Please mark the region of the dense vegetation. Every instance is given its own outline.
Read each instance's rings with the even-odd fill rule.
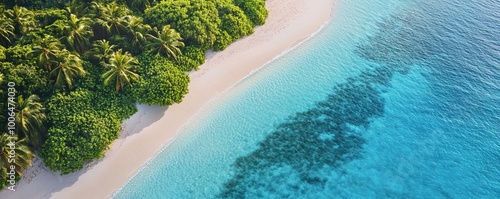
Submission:
[[[0,122],[4,127],[0,137],[0,165],[2,185],[7,184],[9,164],[10,143],[16,142],[16,181],[22,175],[21,170],[31,165],[31,159],[37,151],[50,169],[66,174],[82,168],[84,164],[102,156],[110,143],[118,137],[121,122],[136,112],[135,103],[155,104],[164,106],[179,103],[188,92],[189,77],[185,72],[197,69],[205,60],[205,52],[210,49],[222,50],[232,42],[253,32],[254,26],[263,24],[267,15],[263,0],[114,0],[91,1],[87,0],[22,0],[12,1],[0,0],[0,93],[1,99]],[[11,119],[15,124],[15,136],[9,136],[7,126]],[[14,83],[15,97],[9,98],[7,90]],[[8,110],[8,100],[15,102],[15,106]]]

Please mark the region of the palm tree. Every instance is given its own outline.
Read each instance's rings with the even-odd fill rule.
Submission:
[[[34,16],[32,12],[24,7],[20,7],[16,5],[13,8],[6,11],[6,16],[11,19],[13,20],[14,32],[16,34],[25,34],[35,27],[35,25]]]
[[[62,40],[66,45],[68,49],[77,51],[78,52],[84,52],[85,48],[89,43],[89,39],[93,34],[92,30],[90,26],[91,22],[90,18],[83,17],[79,19],[76,15],[70,13],[70,17],[68,22],[64,28],[66,33]]]
[[[24,139],[19,140],[16,136],[10,136],[6,133],[3,133],[0,137],[0,178],[3,179],[7,179],[7,173],[10,169],[11,165],[15,165],[15,171],[17,175],[22,176],[21,170],[31,166],[31,159],[35,157],[33,153],[26,144]],[[11,148],[13,142],[16,149],[13,149],[15,153],[11,154]],[[12,159],[11,155],[14,155],[15,162],[10,160]],[[3,183],[6,180],[2,180]]]
[[[130,52],[132,52],[132,54],[137,54],[141,53],[143,49],[143,45],[147,42],[146,35],[145,33],[151,31],[151,27],[147,24],[143,24],[143,20],[141,17],[131,16],[129,15],[125,17],[128,22],[127,31],[122,43],[119,43],[119,45],[125,48]]]
[[[60,42],[60,41],[53,37],[48,35],[46,35],[40,42],[38,45],[35,45],[30,53],[31,54],[36,56],[38,64],[47,71],[51,71],[56,58],[57,58],[57,55],[63,47],[63,46]]]
[[[0,18],[0,40],[2,45],[6,46],[11,43],[11,38],[15,35],[13,31],[14,31],[14,27],[8,19],[4,18]]]
[[[150,42],[146,47],[147,49],[151,50],[151,52],[164,55],[176,61],[178,54],[181,54],[179,47],[183,47],[185,43],[181,42],[182,38],[178,32],[177,32],[168,25],[165,25],[160,32],[155,27],[154,29],[155,35],[147,34],[146,36]]]
[[[44,123],[46,120],[46,116],[44,113],[45,109],[40,101],[40,98],[36,95],[31,95],[25,100],[21,95],[18,96],[17,113],[15,117],[15,121],[18,133],[22,137],[26,138],[28,143],[32,145],[33,147],[37,148],[41,147],[42,135],[45,129],[44,127]]]
[[[89,13],[89,9],[91,9],[89,5],[89,1],[91,0],[83,0],[85,1],[79,0],[72,0],[64,5],[68,6],[64,9],[70,14],[74,14],[77,16],[83,16],[88,13]]]
[[[56,86],[62,86],[65,82],[70,88],[72,85],[73,79],[77,77],[85,76],[87,74],[86,73],[82,66],[80,58],[76,54],[67,52],[68,51],[64,50],[60,53],[58,57],[58,58],[62,60],[58,62],[56,66],[50,73],[50,75],[55,76],[56,76]]]
[[[104,40],[97,40],[93,42],[92,47],[90,50],[85,53],[87,57],[98,61],[101,65],[105,66],[106,64],[105,62],[111,57],[114,52],[114,50],[116,47],[116,45],[113,45],[108,42],[110,41]]]
[[[135,9],[137,11],[143,12],[144,10],[153,6],[157,1],[158,0],[127,0],[127,5],[131,8]]]
[[[96,18],[95,23],[98,28],[98,32],[99,38],[104,38],[105,36],[118,35],[125,32],[128,25],[127,16],[130,11],[126,8],[117,4],[115,1],[109,4],[103,5],[96,2],[92,2],[92,7],[94,8],[95,18]]]
[[[2,45],[6,46],[11,43],[11,38],[15,36],[14,32],[15,30],[13,23],[13,21],[5,16],[4,10],[4,6],[0,6],[0,41]]]
[[[102,75],[103,80],[105,85],[108,85],[113,82],[115,83],[115,88],[117,92],[121,90],[127,85],[131,84],[131,81],[138,81],[139,76],[135,71],[134,73],[135,68],[139,64],[137,60],[128,52],[122,53],[120,49],[119,51],[115,52],[109,60],[109,64],[106,66],[110,69]]]

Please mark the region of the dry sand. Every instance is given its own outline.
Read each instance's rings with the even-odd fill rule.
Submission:
[[[114,142],[104,158],[93,162],[80,171],[69,175],[60,176],[44,167],[40,159],[35,159],[34,166],[25,172],[25,179],[21,180],[17,186],[15,192],[7,190],[0,192],[0,198],[5,199],[49,198],[68,199],[88,198],[97,199],[110,197],[121,187],[152,157],[175,137],[178,130],[210,100],[216,97],[266,63],[307,38],[329,20],[333,9],[333,0],[267,0],[266,5],[269,11],[269,16],[265,25],[256,28],[255,33],[234,43],[222,52],[208,53],[207,61],[199,71],[191,73],[190,93],[186,96],[181,104],[176,104],[169,107],[153,107],[142,105],[138,106],[139,112],[134,115],[122,125],[123,129],[120,138]]]

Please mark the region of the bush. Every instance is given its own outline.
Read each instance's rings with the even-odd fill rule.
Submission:
[[[165,25],[169,25],[182,35],[184,42],[187,45],[196,45],[208,49],[212,47],[219,32],[220,19],[218,17],[218,12],[213,2],[212,1],[198,0],[166,0],[158,4],[152,8],[146,11],[144,16],[145,22],[149,23],[157,27],[162,27]]]
[[[254,25],[254,26],[259,25],[263,25],[268,15],[268,12],[265,7],[265,0],[254,0],[250,1],[246,0],[234,0],[235,5],[236,5],[242,9],[246,15]]]
[[[221,20],[221,25],[220,27],[222,31],[227,33],[232,39],[231,42],[237,39],[250,34],[253,33],[253,25],[251,21],[247,17],[244,12],[238,7],[232,4],[219,4],[218,7],[219,12],[219,16]]]
[[[6,53],[5,55],[6,48],[0,45],[0,61],[2,61],[6,59]]]
[[[127,118],[137,111],[135,107],[132,103],[124,103],[123,99],[117,98],[111,98],[114,92],[107,92],[108,94],[101,92],[90,91],[85,89],[81,89],[67,94],[59,94],[55,95],[47,102],[47,106],[50,111],[48,115],[49,122],[52,123],[52,127],[48,129],[48,138],[45,142],[39,155],[44,159],[44,163],[52,170],[57,171],[61,171],[63,175],[81,169],[85,163],[92,161],[93,159],[102,157],[109,144],[117,138],[120,130],[120,125],[123,119]]]
[[[179,55],[177,58],[177,62],[175,62],[175,66],[179,69],[183,71],[187,71],[198,70],[200,65],[202,65],[205,61],[206,57],[205,56],[205,51],[202,49],[195,47],[191,46],[187,46],[181,50],[183,55]]]
[[[35,20],[39,21],[40,25],[40,27],[44,27],[53,23],[58,20],[66,20],[68,19],[67,15],[67,11],[63,9],[46,9],[44,10],[36,10],[34,13]]]
[[[138,57],[141,66],[139,82],[136,87],[133,88],[133,92],[137,100],[141,103],[152,105],[157,105],[164,106],[182,102],[183,97],[188,93],[188,88],[189,78],[187,74],[175,67],[171,61],[158,55],[154,56],[146,53]]]
[[[48,73],[44,71],[37,66],[36,65],[20,64],[16,66],[7,62],[2,64],[2,70],[5,75],[6,73],[5,83],[10,82],[14,82],[16,86],[17,95],[21,95],[28,96],[32,94],[36,94],[40,96],[45,96],[52,91],[52,87],[49,85],[53,85],[53,81],[47,78]]]

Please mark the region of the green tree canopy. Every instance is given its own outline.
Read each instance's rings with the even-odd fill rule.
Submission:
[[[219,18],[221,19],[220,30],[214,45],[214,50],[222,50],[226,48],[230,43],[242,37],[253,33],[253,25],[252,23],[241,9],[235,5],[227,1],[218,1],[217,4],[217,8],[219,12]]]
[[[162,27],[166,25],[169,25],[180,33],[184,39],[186,44],[202,46],[207,49],[212,47],[216,39],[216,37],[219,33],[219,28],[220,20],[218,16],[218,12],[213,2],[204,0],[165,0],[145,12],[145,21],[157,27]]]
[[[254,25],[263,25],[268,15],[268,12],[265,7],[265,0],[234,0],[234,4],[241,8],[245,13],[246,15]]]
[[[137,11],[142,12],[147,9],[153,6],[158,2],[161,0],[126,0],[128,6],[133,10]]]
[[[106,62],[110,59],[114,52],[114,51],[117,47],[116,45],[110,44],[110,42],[106,40],[97,40],[93,42],[92,47],[92,48],[85,53],[85,57],[89,60],[93,61],[93,63],[98,64],[102,66],[106,66]]]
[[[144,24],[143,22],[143,18],[129,15],[129,16],[126,17],[127,22],[128,20],[128,25],[126,34],[123,40],[124,41],[122,45],[121,46],[128,51],[135,55],[141,53],[143,49],[143,48],[147,41],[146,36],[146,34],[152,30],[152,29],[148,24]]]
[[[55,76],[56,82],[55,81],[56,86],[62,86],[66,84],[67,86],[72,87],[73,81],[76,77],[81,77],[87,75],[82,65],[81,60],[78,55],[70,52],[64,51],[61,53],[59,53],[59,60],[54,68],[50,73],[51,76]]]
[[[140,103],[163,106],[181,102],[183,98],[188,92],[189,76],[174,66],[172,62],[165,58],[157,55],[153,56],[147,53],[139,56],[140,70],[141,75],[139,79],[138,86],[134,87],[133,90],[134,94]]]
[[[64,35],[62,39],[66,45],[67,49],[76,51],[80,53],[84,51],[89,43],[91,37],[94,35],[90,26],[91,22],[90,18],[83,17],[79,19],[75,14],[70,14],[70,18],[64,25]]]
[[[44,114],[45,109],[41,102],[40,103],[40,98],[36,95],[30,95],[26,100],[20,94],[17,99],[17,109],[15,119],[17,133],[26,139],[27,143],[28,143],[35,148],[39,148],[41,146],[43,139],[45,135],[45,126],[44,126],[46,119],[45,112]]]
[[[202,49],[198,47],[191,46],[187,46],[182,49],[181,48],[182,54],[177,57],[177,60],[175,66],[181,70],[183,71],[187,71],[198,70],[199,66],[203,64],[204,63],[206,58],[205,55],[205,50]]]
[[[13,36],[14,37],[15,36],[14,31],[15,29],[13,24],[13,20],[7,17],[3,6],[0,6],[0,44],[4,46],[11,44]]]
[[[99,3],[95,1],[92,2],[93,16],[96,19],[94,23],[95,25],[95,30],[97,38],[103,38],[110,37],[114,35],[119,35],[126,32],[129,24],[129,20],[127,20],[127,17],[130,12],[127,8],[113,1],[112,3],[106,4]]]
[[[9,62],[0,62],[0,69],[5,76],[4,79],[5,79],[4,84],[0,84],[5,88],[7,88],[6,83],[9,82],[14,82],[16,86],[17,95],[21,95],[28,96],[32,94],[36,94],[43,97],[54,90],[48,85],[53,85],[51,80],[48,77],[48,73],[40,68],[34,64],[21,64],[15,65]]]
[[[145,47],[153,53],[163,55],[168,57],[174,60],[177,60],[177,55],[181,54],[181,50],[178,48],[184,46],[184,42],[181,42],[182,39],[179,33],[178,33],[168,25],[165,25],[160,32],[160,30],[154,29],[154,34],[148,34],[146,35],[150,43]]]
[[[66,174],[82,168],[84,164],[93,160],[93,159],[102,157],[109,144],[118,137],[121,121],[136,112],[134,101],[128,99],[102,87],[92,91],[86,89],[82,89],[65,94],[57,94],[51,97],[47,103],[47,108],[52,111],[48,113],[48,120],[54,124],[48,131],[48,137],[43,146],[40,155],[44,160],[45,165],[55,171],[61,171],[62,174]]]
[[[14,161],[16,175],[22,176],[21,170],[31,166],[31,159],[35,157],[35,156],[26,144],[24,139],[20,139],[16,136],[10,136],[6,133],[2,133],[0,136],[0,179],[2,183],[6,181],[7,177],[7,173],[10,169],[11,162],[9,163],[11,147],[10,143],[13,142],[15,143],[15,156],[14,154],[15,163]]]
[[[25,34],[34,28],[36,25],[34,20],[34,16],[32,11],[27,9],[24,7],[20,7],[16,5],[13,8],[6,11],[5,15],[13,21],[14,31],[15,34],[20,34],[24,35]]]
[[[112,54],[108,64],[106,65],[108,69],[102,76],[105,85],[110,85],[108,84],[115,83],[115,88],[117,92],[124,89],[125,86],[130,85],[134,81],[138,81],[139,75],[135,72],[136,68],[139,64],[137,60],[128,52],[122,53],[120,49]]]
[[[38,59],[37,60],[38,65],[47,71],[51,71],[53,66],[56,62],[57,57],[60,52],[63,48],[64,47],[60,42],[60,41],[53,37],[49,35],[46,35],[43,39],[39,40],[39,43],[35,45],[32,49],[34,49],[29,53]]]

